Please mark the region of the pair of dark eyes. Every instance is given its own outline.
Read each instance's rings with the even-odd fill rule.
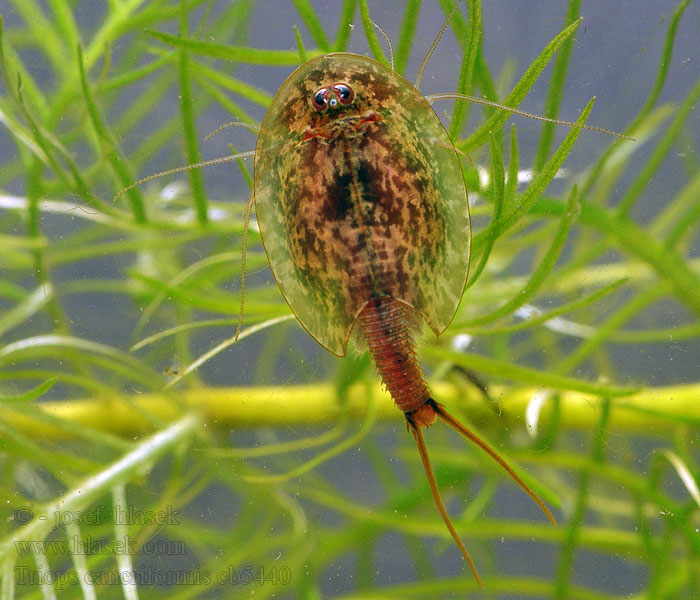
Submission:
[[[349,85],[342,83],[338,83],[333,85],[321,88],[314,93],[311,99],[311,103],[314,109],[319,112],[325,111],[328,107],[335,108],[338,104],[346,106],[352,103],[354,98],[354,91]]]

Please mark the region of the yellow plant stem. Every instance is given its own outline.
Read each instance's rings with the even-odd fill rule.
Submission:
[[[367,408],[367,385],[358,385],[350,389],[345,403],[339,403],[333,386],[329,384],[298,386],[219,388],[210,387],[192,388],[180,392],[184,405],[199,413],[207,428],[245,428],[257,426],[323,426],[337,421],[344,412],[359,415]],[[42,402],[34,405],[37,409],[57,418],[99,430],[126,435],[152,430],[153,422],[144,418],[143,413],[149,413],[156,419],[168,422],[182,416],[182,408],[164,393],[146,393],[126,398],[118,397]],[[612,400],[610,428],[627,431],[643,431],[669,429],[680,423],[700,423],[700,383],[684,385],[641,389],[638,393]],[[541,388],[493,386],[489,391],[500,407],[500,416],[495,416],[493,407],[476,390],[446,383],[433,383],[433,396],[453,411],[461,411],[477,423],[507,423],[524,426],[525,411],[532,398],[546,390]],[[595,425],[601,398],[578,392],[561,391],[558,396],[560,405],[560,425],[566,428],[589,429]],[[6,424],[35,437],[62,438],[69,434],[47,420],[32,416],[28,410],[14,411],[10,403],[0,405],[0,419]],[[389,395],[378,386],[372,387],[378,420],[393,420],[401,424],[402,416],[394,406]],[[550,398],[542,408],[539,422],[545,425],[550,417],[554,400]]]

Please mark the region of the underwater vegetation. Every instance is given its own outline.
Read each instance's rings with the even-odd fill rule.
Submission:
[[[438,512],[412,437],[362,346],[339,359],[317,344],[298,323],[272,277],[256,218],[245,218],[255,176],[253,157],[161,177],[116,195],[139,178],[184,165],[255,150],[257,131],[241,127],[216,130],[232,119],[258,128],[280,85],[299,65],[329,52],[355,52],[389,66],[389,48],[375,21],[393,42],[393,68],[412,82],[437,32],[454,5],[453,0],[380,2],[110,0],[91,11],[75,1],[4,0],[0,44],[0,505],[0,598],[127,597],[381,598],[385,597],[690,598],[700,589],[699,425],[700,207],[697,26],[687,2],[668,2],[647,16],[636,3],[569,2],[565,7],[536,2],[463,2],[426,67],[421,92],[470,94],[536,114],[618,130],[636,141],[526,119],[497,108],[444,99],[432,103],[455,149],[469,197],[472,231],[456,243],[471,255],[464,297],[440,336],[418,321],[415,352],[434,398],[499,453],[558,518],[554,528],[498,465],[443,426],[423,430],[437,484],[454,526],[477,565],[485,588],[481,592]],[[241,328],[242,247],[246,245],[246,276]]]

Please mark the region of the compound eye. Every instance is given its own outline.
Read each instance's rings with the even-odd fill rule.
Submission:
[[[348,105],[352,103],[354,98],[354,92],[352,88],[348,85],[343,83],[338,83],[333,86],[333,89],[342,105]]]
[[[313,107],[316,111],[321,112],[325,111],[328,106],[328,99],[327,101],[328,89],[326,88],[320,88],[313,96],[311,102]]]

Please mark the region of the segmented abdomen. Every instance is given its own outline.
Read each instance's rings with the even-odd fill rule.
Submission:
[[[358,323],[367,341],[370,351],[383,382],[392,396],[398,408],[405,413],[411,413],[422,407],[430,397],[430,393],[424,381],[423,373],[417,360],[407,305],[387,296],[371,299],[359,314]]]

